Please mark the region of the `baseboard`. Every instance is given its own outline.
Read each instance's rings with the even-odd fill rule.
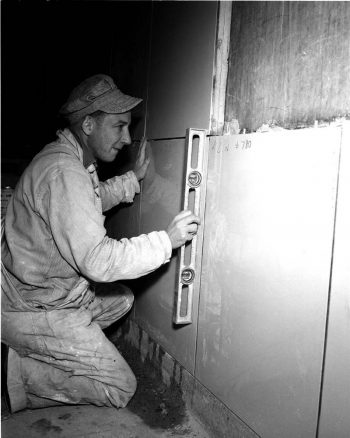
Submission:
[[[182,366],[141,328],[137,323],[129,317],[116,331],[109,335],[111,341],[133,349],[134,354],[137,354],[142,362],[146,361],[151,363],[157,370],[161,376],[164,384],[168,386],[175,385],[180,389],[183,400],[189,410],[206,428],[210,433],[213,438],[258,438],[259,436],[253,431],[239,418]]]

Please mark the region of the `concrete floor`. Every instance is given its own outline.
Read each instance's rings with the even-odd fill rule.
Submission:
[[[148,425],[142,418],[127,408],[117,410],[113,408],[89,406],[65,406],[23,411],[15,414],[6,420],[2,421],[1,438],[57,438],[126,438],[163,438],[178,437],[201,438],[212,438],[194,418],[187,411],[181,424],[174,425],[165,429]]]
[[[96,438],[164,438],[177,437],[200,438],[215,438],[205,430],[203,426],[190,414],[183,399],[180,388],[173,381],[167,386],[162,380],[162,375],[159,369],[154,368],[149,358],[141,359],[139,350],[122,341],[115,344],[129,364],[134,372],[138,383],[136,392],[126,408],[120,409],[88,405],[52,407],[41,409],[23,411],[13,414],[7,419],[1,421],[1,438]]]

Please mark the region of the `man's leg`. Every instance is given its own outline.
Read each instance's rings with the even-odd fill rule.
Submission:
[[[126,286],[118,282],[113,283],[99,284],[96,290],[95,300],[87,307],[92,313],[92,320],[98,323],[103,330],[113,323],[117,321],[131,310],[134,300],[134,296],[131,290]]]
[[[4,341],[15,350],[12,355],[12,364],[9,360],[9,367],[20,372],[20,378],[12,376],[16,386],[16,392],[9,379],[9,395],[19,393],[21,382],[27,398],[27,407],[33,408],[62,403],[70,403],[75,404],[88,403],[99,405],[122,407],[126,405],[136,390],[136,380],[131,370],[114,345],[105,337],[99,324],[93,321],[93,311],[89,309],[62,309],[45,312],[5,312],[2,319]],[[18,409],[14,406],[14,411],[24,408],[18,401]]]

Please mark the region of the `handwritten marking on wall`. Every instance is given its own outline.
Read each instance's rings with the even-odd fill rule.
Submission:
[[[219,154],[223,152],[237,151],[248,150],[252,148],[252,140],[246,139],[240,139],[242,140],[238,140],[224,144],[221,142],[213,142],[211,145],[211,151],[215,152]]]

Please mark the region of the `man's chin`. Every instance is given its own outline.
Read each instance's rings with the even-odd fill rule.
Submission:
[[[99,157],[100,161],[108,163],[113,162],[117,156],[119,152],[120,151],[115,150],[114,153],[110,154],[109,156]]]
[[[113,150],[109,158],[108,162],[110,162],[114,161],[117,156],[119,152],[119,150],[117,149],[113,149]]]

